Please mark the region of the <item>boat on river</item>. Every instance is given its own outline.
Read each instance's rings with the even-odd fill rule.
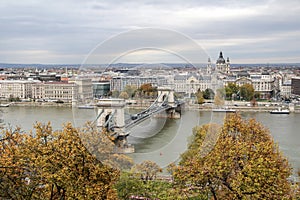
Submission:
[[[94,105],[88,104],[84,104],[86,105],[80,105],[76,107],[79,109],[93,109],[96,107]]]
[[[225,107],[223,108],[215,108],[211,110],[214,112],[221,112],[230,113],[234,113],[237,111],[235,109],[227,108],[229,107]]]
[[[9,107],[10,104],[0,104],[0,107]]]
[[[270,111],[270,114],[288,114],[291,112],[287,109],[283,109],[279,107],[280,108]]]

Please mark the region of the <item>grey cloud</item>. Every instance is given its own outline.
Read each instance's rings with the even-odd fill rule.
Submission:
[[[118,33],[139,27],[154,27],[172,29],[179,31],[198,41],[222,41],[238,39],[242,41],[266,38],[270,37],[270,41],[247,43],[241,43],[241,46],[223,44],[206,47],[211,54],[216,54],[222,48],[232,54],[230,57],[235,57],[241,60],[248,57],[245,51],[254,52],[252,56],[257,52],[257,58],[261,58],[262,52],[280,51],[285,49],[281,56],[295,56],[298,51],[296,47],[300,38],[296,33],[300,30],[300,4],[298,0],[279,1],[257,0],[245,1],[229,0],[225,1],[209,0],[170,1],[162,0],[123,1],[119,0],[107,1],[82,1],[78,0],[46,1],[5,1],[0,4],[0,60],[23,62],[17,56],[12,53],[1,54],[4,50],[14,51],[33,50],[48,51],[59,56],[60,61],[65,57],[64,63],[82,59],[94,47],[100,42]],[[242,17],[233,15],[228,17],[218,12],[219,17],[209,17],[198,14],[189,16],[189,11],[198,8],[203,8],[208,11],[220,8],[225,9],[225,13],[231,10],[248,9],[253,13]],[[36,55],[30,54],[33,58],[31,62],[35,62]],[[137,36],[135,40],[143,40],[142,37]],[[50,61],[45,54],[44,60]],[[40,60],[43,60],[43,54],[40,54]],[[72,55],[77,57],[71,60]],[[288,39],[287,34],[291,34]]]

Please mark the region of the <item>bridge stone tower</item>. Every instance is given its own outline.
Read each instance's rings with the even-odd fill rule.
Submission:
[[[181,108],[179,108],[175,101],[174,93],[174,89],[173,89],[169,87],[158,87],[157,89],[158,93],[158,97],[157,101],[158,103],[162,103],[166,102],[171,108],[167,110],[168,116],[168,118],[176,119],[180,118],[181,113]]]
[[[124,99],[101,99],[96,105],[98,108],[97,126],[101,128],[105,128],[109,133],[110,135],[110,139],[116,144],[116,148],[118,148],[118,152],[125,153],[130,153],[134,151],[133,147],[129,148],[127,140],[128,133],[125,132],[125,117],[124,113],[125,101]]]
[[[167,101],[167,102],[170,106],[174,107],[175,100],[174,99],[174,90],[168,87],[158,87],[157,92],[158,90],[158,98],[157,102],[159,103],[163,103],[166,99]]]

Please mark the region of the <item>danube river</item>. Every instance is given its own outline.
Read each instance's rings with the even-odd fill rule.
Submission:
[[[178,160],[180,154],[186,150],[188,139],[192,132],[192,128],[197,125],[205,124],[210,122],[221,123],[224,118],[224,113],[217,113],[198,111],[184,111],[182,115],[181,119],[177,119],[153,118],[144,122],[131,130],[131,135],[129,138],[130,143],[134,144],[136,152],[131,155],[137,163],[149,159],[157,162],[160,166],[165,167],[170,163]],[[52,123],[54,129],[60,129],[63,123],[71,122],[76,126],[81,126],[87,120],[93,120],[97,117],[94,109],[76,109],[60,107],[9,107],[7,108],[1,108],[3,116],[4,122],[12,127],[19,126],[26,131],[32,129],[34,123],[38,121],[45,123],[49,121]],[[276,142],[278,143],[280,148],[288,158],[293,168],[296,169],[300,168],[300,113],[292,113],[289,115],[274,115],[264,112],[243,112],[242,116],[248,118],[255,118],[270,130],[271,134]]]

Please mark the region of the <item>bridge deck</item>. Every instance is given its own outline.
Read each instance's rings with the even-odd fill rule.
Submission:
[[[138,124],[147,119],[151,117],[151,116],[171,108],[171,106],[167,105],[155,106],[153,107],[145,110],[133,115],[130,116],[132,117],[125,121],[125,128],[131,128],[133,126]]]

